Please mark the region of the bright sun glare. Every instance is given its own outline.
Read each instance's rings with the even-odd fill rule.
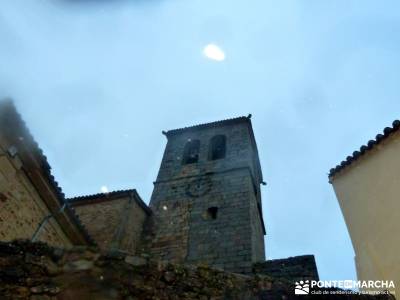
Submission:
[[[210,59],[218,61],[222,61],[225,60],[225,54],[221,48],[214,44],[208,44],[204,49],[203,51],[204,55]]]

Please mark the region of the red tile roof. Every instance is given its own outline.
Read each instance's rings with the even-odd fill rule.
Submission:
[[[370,140],[367,144],[360,147],[359,151],[355,151],[339,164],[335,167],[330,169],[329,176],[330,179],[350,165],[359,158],[367,153],[377,145],[381,143],[381,142],[385,140],[395,132],[399,131],[400,127],[400,120],[396,120],[392,123],[392,127],[387,127],[383,130],[383,134],[377,134],[374,140]]]

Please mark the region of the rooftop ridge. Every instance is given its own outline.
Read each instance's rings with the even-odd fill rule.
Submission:
[[[91,194],[76,196],[65,199],[70,203],[78,201],[93,199],[103,197],[101,198],[108,197],[112,197],[117,195],[126,194],[132,193],[136,191],[136,189],[127,189],[123,190],[117,190],[109,192],[103,193],[104,192]]]
[[[67,198],[66,201],[72,206],[77,206],[84,203],[87,204],[93,204],[97,202],[102,201],[115,200],[119,196],[133,196],[137,204],[149,215],[153,214],[151,210],[148,206],[142,199],[138,193],[136,189],[126,189],[124,190],[117,190],[106,193],[99,193],[80,196],[73,197],[71,198]]]
[[[163,134],[167,136],[167,137],[174,134],[189,130],[196,130],[215,127],[219,126],[241,122],[250,120],[251,116],[251,114],[250,113],[247,117],[243,116],[231,118],[226,119],[212,122],[204,123],[199,124],[185,127],[174,129],[166,131],[163,131]]]
[[[385,127],[382,134],[377,134],[375,139],[369,140],[367,144],[360,147],[359,151],[355,151],[339,164],[335,167],[330,169],[328,176],[330,180],[341,171],[345,169],[346,167],[351,165],[352,163],[379,144],[390,136],[395,132],[399,131],[400,127],[400,120],[396,120],[392,122],[392,127]]]

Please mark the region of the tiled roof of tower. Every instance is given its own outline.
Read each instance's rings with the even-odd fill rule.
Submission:
[[[250,120],[251,116],[252,115],[248,115],[247,117],[242,116],[240,117],[233,118],[206,123],[199,124],[191,126],[175,129],[167,131],[167,132],[163,131],[163,133],[167,136],[189,130],[196,130],[210,128],[224,125],[228,125]]]
[[[17,110],[12,100],[8,99],[0,100],[1,109],[5,112],[3,120],[4,124],[0,124],[0,126],[7,124],[7,129],[11,123],[18,127],[17,131],[21,134],[16,138],[20,144],[29,144],[30,150],[38,160],[45,176],[57,197],[60,205],[66,204],[65,211],[72,220],[77,226],[88,243],[93,245],[97,244],[89,234],[85,227],[66,201],[65,195],[57,182],[51,172],[51,167],[47,160],[47,158],[38,144],[34,139],[26,124]]]
[[[395,132],[399,131],[400,127],[400,120],[396,120],[392,123],[392,127],[387,127],[383,130],[383,134],[377,134],[374,140],[370,140],[367,144],[360,147],[359,151],[355,151],[343,161],[335,167],[330,169],[329,178],[333,177],[366,153],[385,140]]]
[[[119,190],[106,193],[100,193],[69,198],[67,200],[72,206],[84,204],[93,204],[102,201],[114,200],[123,197],[128,197],[133,196],[133,198],[140,207],[149,215],[152,213],[151,210],[141,198],[138,193],[136,189],[129,189],[125,190]]]

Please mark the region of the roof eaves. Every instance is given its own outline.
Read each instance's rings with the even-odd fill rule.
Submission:
[[[330,169],[329,176],[329,182],[338,174],[352,164],[361,157],[363,156],[380,143],[385,140],[395,132],[397,132],[400,128],[400,120],[396,120],[392,123],[392,127],[387,127],[383,130],[383,134],[377,134],[374,140],[370,140],[367,144],[360,147],[359,151],[355,151],[339,164],[335,167]]]
[[[104,200],[110,200],[114,199],[119,198],[122,196],[129,196],[131,192],[132,194],[134,191],[134,189],[128,189],[124,190],[118,190],[105,193],[99,193],[86,195],[67,198],[66,201],[72,205],[80,203],[89,202],[95,202],[99,200],[99,199]]]
[[[73,206],[88,205],[106,201],[110,201],[119,199],[122,197],[132,197],[140,207],[144,210],[146,214],[151,215],[152,213],[151,209],[147,206],[138,193],[136,189],[129,189],[125,190],[120,190],[114,191],[107,193],[100,193],[75,197],[66,199],[69,204]]]
[[[239,117],[222,120],[208,123],[204,123],[186,127],[170,130],[166,132],[165,131],[163,132],[167,137],[180,133],[187,131],[192,131],[221,126],[237,123],[250,120],[250,115],[247,117],[243,116]]]

